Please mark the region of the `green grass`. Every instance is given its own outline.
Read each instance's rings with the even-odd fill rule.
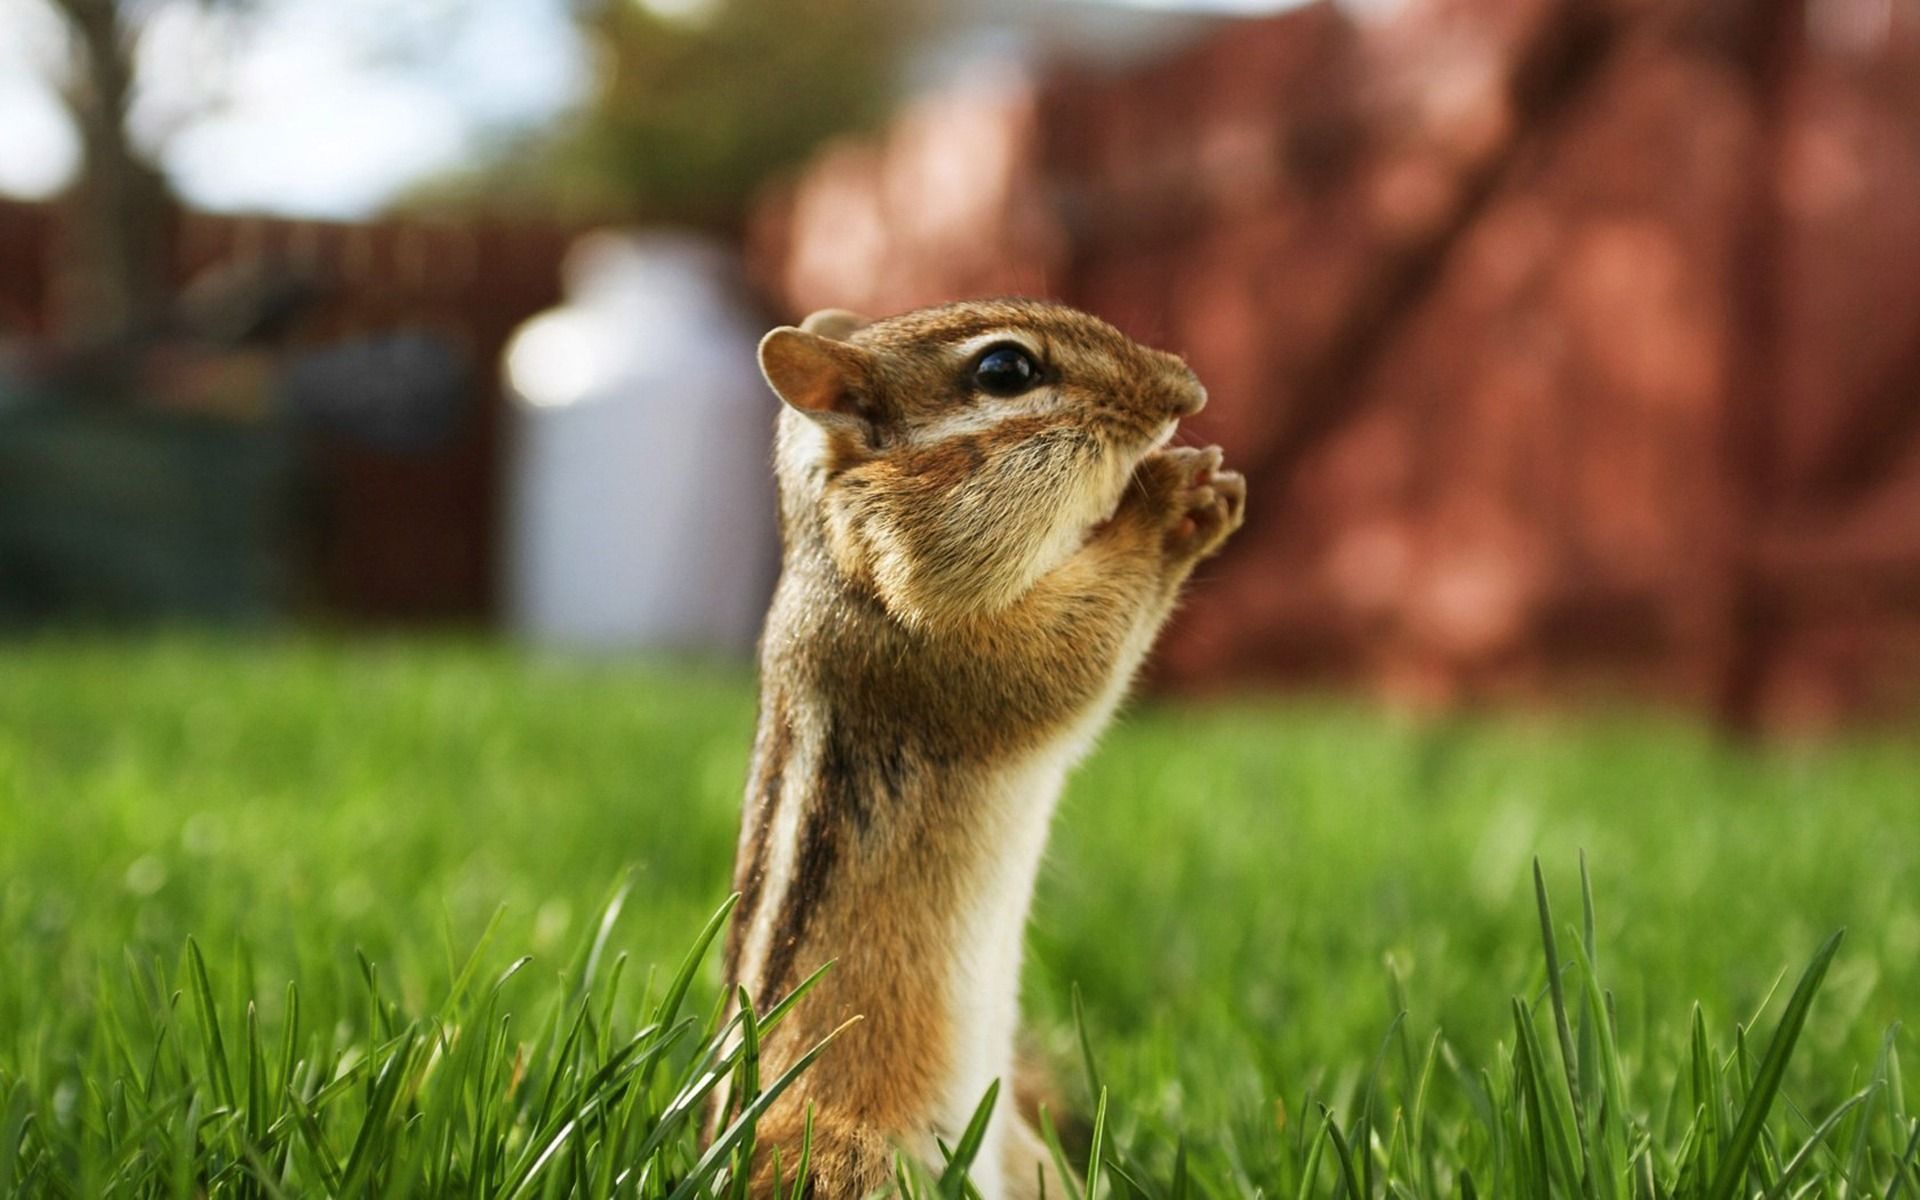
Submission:
[[[1680,721],[1652,718],[1396,720],[1338,705],[1254,703],[1140,710],[1124,719],[1069,789],[1031,925],[1025,1007],[1070,1101],[1068,1152],[1081,1165],[1097,1141],[1103,1196],[1920,1196],[1920,1137],[1899,1025],[1920,1007],[1920,741],[1907,730],[1823,745],[1742,751]],[[688,1116],[703,1066],[750,1080],[759,1064],[712,1040],[717,973],[710,954],[675,981],[724,896],[752,715],[751,680],[737,670],[549,663],[457,644],[77,640],[19,642],[0,649],[0,1194],[275,1195],[722,1195],[744,1140],[704,1158]],[[958,1196],[958,1176],[911,1189]]]

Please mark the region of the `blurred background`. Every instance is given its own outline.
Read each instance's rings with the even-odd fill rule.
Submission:
[[[1205,576],[1162,646],[1154,683],[1179,692],[1280,686],[1351,691],[1414,706],[1628,700],[1689,708],[1741,729],[1804,729],[1910,713],[1920,704],[1920,4],[1913,0],[1423,0],[1131,4],[1072,0],[0,0],[0,414],[0,629],[163,623],[479,629],[571,649],[748,651],[778,563],[765,458],[774,403],[751,364],[759,331],[825,305],[885,313],[958,297],[1016,292],[1063,299],[1190,359],[1214,397],[1189,436],[1219,442],[1253,482],[1249,526]]]

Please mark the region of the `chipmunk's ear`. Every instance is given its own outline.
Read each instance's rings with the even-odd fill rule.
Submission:
[[[802,332],[815,334],[835,340],[844,341],[854,332],[870,324],[871,318],[844,309],[830,308],[816,311],[804,319],[799,327]]]
[[[788,405],[815,419],[849,418],[864,419],[870,415],[862,403],[869,389],[872,360],[870,352],[826,335],[784,325],[769,332],[760,342],[758,356],[762,372],[770,386]]]

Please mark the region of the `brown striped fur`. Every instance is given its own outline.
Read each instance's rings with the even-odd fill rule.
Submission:
[[[1016,1111],[1011,1027],[1024,908],[1060,779],[1108,719],[1196,562],[1217,550],[1241,520],[1245,486],[1213,450],[1161,449],[1178,418],[1199,410],[1205,393],[1178,358],[1139,346],[1096,318],[1048,303],[1007,300],[963,303],[870,322],[842,313],[817,314],[800,329],[774,330],[761,345],[762,369],[783,400],[777,455],[785,564],[761,644],[762,701],[735,876],[740,901],[726,947],[728,979],[765,1009],[824,961],[835,966],[763,1045],[763,1075],[771,1077],[844,1022],[859,1017],[761,1122],[761,1195],[776,1151],[791,1172],[809,1108],[815,1121],[810,1190],[820,1200],[851,1200],[886,1182],[896,1150],[937,1162],[936,1137],[952,1143],[986,1080],[1004,1081],[989,1159],[975,1163],[975,1181],[988,1199],[1065,1193],[1026,1117]],[[1041,385],[1014,399],[987,397],[973,385],[978,340],[997,333],[1031,348],[1045,369]]]

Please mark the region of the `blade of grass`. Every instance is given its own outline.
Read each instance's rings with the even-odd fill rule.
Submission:
[[[1317,1184],[1321,1159],[1328,1137],[1332,1117],[1323,1104],[1320,1109],[1322,1119],[1318,1130],[1312,1139],[1299,1180],[1297,1200],[1308,1200]]]
[[[1855,1094],[1840,1104],[1813,1130],[1800,1148],[1784,1166],[1779,1176],[1762,1196],[1762,1200],[1777,1200],[1784,1195],[1788,1186],[1799,1172],[1811,1161],[1815,1153],[1833,1131],[1851,1111],[1867,1101],[1873,1093],[1871,1087]]]
[[[799,1058],[763,1092],[719,1135],[669,1196],[669,1200],[689,1200],[731,1152],[733,1148],[757,1122],[759,1118],[819,1055],[843,1033],[861,1019],[856,1016],[839,1026]]]
[[[1361,1190],[1351,1159],[1351,1152],[1329,1109],[1320,1105],[1325,1129],[1334,1147],[1340,1170],[1340,1174],[1348,1200],[1363,1200],[1364,1194]]]
[[[937,1194],[945,1200],[961,1200],[968,1182],[970,1169],[983,1143],[1000,1089],[1000,1082],[996,1079],[984,1093],[960,1139],[951,1150],[936,1186]]]
[[[1070,1193],[1067,1200],[1085,1200],[1087,1193],[1079,1184],[1069,1165],[1047,1106],[1043,1103],[1038,1110],[1041,1137],[1048,1149],[1059,1177],[1065,1181]]]
[[[190,986],[202,1030],[203,1050],[210,1082],[220,1105],[232,1108],[235,1103],[235,1094],[229,1070],[220,1024],[203,958],[195,940],[189,937],[186,942]]]
[[[653,1015],[653,1023],[664,1028],[670,1026],[677,1015],[701,962],[740,899],[739,892],[728,897],[710,918],[685,957]]]
[[[814,1186],[810,1179],[812,1146],[814,1125],[814,1107],[810,1102],[806,1108],[800,1152],[795,1166],[794,1183],[790,1200],[804,1200]]]
[[[1566,1007],[1562,970],[1553,925],[1549,898],[1540,861],[1535,856],[1532,867],[1536,899],[1547,969],[1549,993],[1562,1064],[1562,1080],[1565,1094],[1571,1108],[1573,1131],[1580,1162],[1578,1181],[1581,1194],[1590,1198],[1593,1194],[1593,1165],[1587,1137],[1587,1119],[1584,1110],[1580,1060],[1576,1054]]]
[[[1846,931],[1838,930],[1824,942],[1799,980],[1763,1057],[1761,1065],[1721,1160],[1719,1170],[1707,1192],[1707,1200],[1731,1200],[1745,1174],[1748,1158],[1758,1141],[1761,1127],[1783,1080],[1785,1070],[1814,999]]]
[[[1894,1166],[1893,1176],[1886,1193],[1885,1200],[1898,1200],[1903,1185],[1910,1174],[1914,1174],[1920,1165],[1920,1120],[1916,1120],[1904,1150]]]
[[[1074,983],[1070,988],[1071,1010],[1088,1086],[1088,1096],[1098,1096],[1105,1089],[1091,1045],[1081,992],[1078,984]]]

